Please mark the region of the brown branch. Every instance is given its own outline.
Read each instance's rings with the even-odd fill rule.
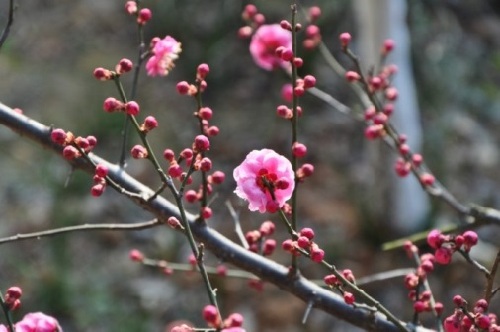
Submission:
[[[196,222],[196,216],[188,213],[186,216],[196,239],[219,258],[255,275],[263,280],[273,284],[279,288],[289,292],[307,303],[313,302],[315,307],[352,324],[370,331],[383,331],[387,332],[400,331],[398,327],[380,314],[375,314],[346,304],[341,296],[320,287],[302,276],[297,276],[291,279],[288,268],[275,262],[247,250],[233,242],[205,224]],[[159,220],[164,220],[169,216],[181,217],[179,211],[174,204],[159,196],[152,200],[147,199],[155,192],[129,175],[121,168],[115,164],[110,163],[94,154],[88,156],[94,164],[102,163],[109,167],[109,177],[127,191],[142,194],[137,196],[125,196],[130,200],[153,214]],[[51,142],[50,137],[51,128],[18,113],[0,102],[0,124],[4,125],[23,136],[37,143],[43,147],[61,156],[61,147]],[[89,162],[80,158],[69,162],[75,168],[93,174],[93,167]],[[422,332],[430,330],[417,326],[414,331]]]

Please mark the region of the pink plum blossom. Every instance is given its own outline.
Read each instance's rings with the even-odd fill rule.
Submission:
[[[22,320],[15,324],[15,332],[63,332],[59,325],[56,319],[50,316],[44,314],[40,312],[34,313],[29,313],[24,316]],[[0,325],[0,332],[7,332],[8,330],[4,325]]]
[[[148,60],[146,64],[146,69],[149,76],[166,76],[169,72],[174,66],[174,60],[178,58],[178,55],[181,51],[181,43],[177,41],[173,38],[169,36],[167,36],[163,39],[156,38],[153,42],[152,50],[151,51],[153,54]]]
[[[292,35],[290,31],[285,30],[278,24],[274,24],[272,25],[263,25],[258,28],[252,38],[250,45],[250,52],[257,65],[266,70],[270,71],[279,67],[286,67],[288,63],[284,61],[278,56],[276,54],[276,49],[281,46],[291,50],[292,48]]]
[[[268,149],[256,150],[249,153],[246,158],[233,172],[233,176],[237,184],[237,186],[234,192],[241,198],[249,202],[249,210],[254,211],[258,210],[262,213],[275,211],[273,207],[277,204],[280,208],[291,198],[295,184],[294,174],[291,163],[288,159],[272,150]]]

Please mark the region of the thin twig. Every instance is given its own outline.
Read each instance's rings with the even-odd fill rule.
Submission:
[[[0,37],[0,50],[7,39],[10,32],[10,29],[14,21],[14,11],[15,7],[14,4],[14,0],[9,0],[8,18],[5,26]]]
[[[240,221],[239,216],[236,212],[231,203],[228,199],[225,203],[228,209],[235,226],[235,232],[244,248],[248,250],[249,249],[249,245],[243,232],[242,229]]]
[[[493,295],[494,295],[493,290],[493,285],[496,274],[497,273],[500,262],[500,249],[497,253],[495,260],[493,264],[489,275],[487,275],[487,283],[485,291],[485,295],[484,297],[489,304],[491,302],[490,301]]]
[[[44,237],[49,237],[62,234],[75,232],[86,231],[106,230],[115,231],[134,231],[152,228],[163,223],[157,219],[154,219],[149,221],[127,224],[108,223],[104,224],[85,224],[58,228],[37,232],[17,234],[9,237],[0,238],[0,244],[4,244],[10,242],[33,239],[40,239]]]

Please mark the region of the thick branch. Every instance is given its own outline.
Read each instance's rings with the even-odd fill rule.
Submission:
[[[246,250],[203,223],[197,223],[194,215],[188,214],[187,218],[190,223],[195,238],[214,254],[221,259],[251,273],[268,282],[295,295],[306,303],[313,303],[313,306],[350,323],[370,331],[380,331],[391,332],[400,330],[379,313],[374,315],[363,309],[356,309],[346,304],[340,296],[328,290],[322,288],[310,281],[300,276],[290,278],[288,268],[268,259]],[[159,220],[164,220],[169,216],[179,216],[179,212],[175,205],[160,196],[152,200],[146,199],[154,194],[153,190],[134,179],[118,166],[110,163],[94,154],[90,154],[90,159],[95,163],[102,163],[109,167],[109,177],[127,191],[140,194],[126,197],[153,214]],[[0,102],[0,124],[4,125],[23,136],[60,155],[62,150],[60,146],[53,144],[50,139],[51,128],[15,112],[7,106]],[[81,158],[70,162],[74,168],[93,174],[93,167]],[[431,331],[424,328],[416,328],[415,331]]]

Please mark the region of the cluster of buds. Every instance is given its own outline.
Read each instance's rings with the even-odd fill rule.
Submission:
[[[92,196],[97,197],[101,196],[106,188],[106,178],[108,174],[109,171],[107,166],[103,164],[98,164],[95,168],[95,172],[93,178],[94,185],[92,186],[91,191]]]
[[[132,61],[126,58],[122,58],[116,65],[114,71],[112,70],[101,67],[96,68],[93,72],[93,76],[97,79],[103,81],[114,79],[119,76],[126,73],[131,71],[133,69],[133,65]]]
[[[191,84],[186,81],[182,81],[178,83],[176,87],[179,94],[184,95],[192,96],[196,96],[206,90],[207,86],[206,78],[210,70],[208,65],[202,62],[197,68],[196,79],[194,84]],[[207,107],[200,107],[197,112],[194,113],[194,116],[197,117],[200,122],[202,129],[203,134],[210,137],[218,135],[219,131],[218,126],[210,125],[209,120],[213,117],[213,112],[211,108]]]
[[[242,328],[243,322],[243,316],[238,313],[233,313],[229,315],[226,319],[222,320],[221,316],[218,310],[215,306],[211,305],[207,305],[203,310],[202,315],[204,319],[210,327],[215,328],[223,332],[245,332],[245,329]]]
[[[4,297],[4,304],[6,308],[10,311],[11,311],[15,310],[21,306],[21,302],[20,299],[22,295],[22,290],[20,287],[14,286],[12,287],[11,287],[5,292]]]
[[[309,8],[308,13],[308,20],[310,24],[306,27],[305,32],[306,37],[303,42],[303,47],[310,50],[316,48],[322,40],[320,29],[315,23],[321,15],[321,10],[318,6],[314,6]]]
[[[276,110],[276,114],[280,117],[284,119],[289,120],[293,118],[293,110],[289,107],[285,105],[279,105]],[[299,106],[297,106],[297,116],[300,117],[302,116],[302,108]],[[289,89],[293,95],[293,88]],[[288,99],[288,96],[283,97]],[[290,87],[292,86],[290,85],[286,85]],[[286,91],[285,94],[287,93]],[[290,99],[291,101],[291,96]]]
[[[246,24],[245,26],[241,27],[238,31],[238,36],[241,38],[250,38],[254,30],[265,23],[265,16],[259,12],[256,6],[252,4],[249,4],[244,7],[242,14],[242,18]]]
[[[438,230],[432,230],[427,237],[427,242],[431,248],[435,249],[434,256],[437,263],[445,265],[451,263],[452,254],[458,250],[462,250],[466,253],[468,253],[472,247],[478,243],[478,237],[476,232],[469,230],[460,235],[447,235],[443,234]]]
[[[214,184],[218,185],[223,183],[225,179],[225,173],[218,170],[207,176],[207,187],[206,189],[208,194],[212,194]],[[187,202],[192,203],[199,201],[202,199],[203,192],[203,188],[200,186],[198,190],[190,189],[185,192],[184,197]],[[206,157],[199,160],[199,168],[203,171],[207,171],[209,170],[208,166],[212,164],[210,160]]]
[[[139,114],[140,110],[140,108],[139,104],[135,101],[129,101],[125,103],[113,97],[107,97],[103,103],[103,110],[109,113],[117,112],[121,111],[131,116],[135,116]]]
[[[159,268],[163,274],[169,276],[173,274],[173,269],[169,266],[167,261],[163,260],[161,260],[155,261],[151,259],[147,259],[142,252],[137,249],[133,249],[129,251],[129,259],[134,262],[143,263],[148,265],[149,266],[155,266]]]
[[[275,239],[269,238],[274,234],[275,228],[274,222],[268,220],[263,222],[260,226],[258,230],[257,229],[249,231],[245,234],[245,238],[249,246],[249,250],[253,252],[262,254],[264,256],[271,256],[275,249],[277,244]]]
[[[146,8],[141,8],[139,9],[136,1],[127,1],[125,5],[125,10],[128,14],[136,17],[137,24],[141,25],[141,26],[146,24],[151,18],[152,17],[152,13],[150,9]]]
[[[420,291],[423,282],[434,269],[434,264],[436,260],[435,256],[429,253],[423,254],[419,256],[419,249],[411,241],[407,241],[404,245],[404,248],[408,256],[413,259],[416,259],[419,264],[414,272],[409,273],[405,275],[404,282],[405,288],[408,289],[408,297],[412,300],[415,313],[421,313],[426,311],[428,312],[434,310],[439,314],[443,311],[443,307],[442,303],[437,302],[432,307],[432,293],[428,290]]]
[[[186,174],[180,165],[182,161],[185,161],[186,165],[191,166],[194,162],[194,171],[200,170],[204,172],[210,171],[212,167],[212,163],[210,159],[203,156],[203,152],[208,151],[210,147],[210,142],[207,136],[203,135],[197,135],[192,144],[192,148],[187,148],[181,151],[179,158],[176,159],[175,152],[170,149],[164,149],[163,156],[169,163],[168,174],[173,178],[185,179]],[[214,183],[220,183],[224,180],[224,176],[218,172],[212,179]],[[189,184],[193,181],[189,178],[187,184]]]
[[[413,168],[418,175],[418,179],[423,187],[432,187],[435,183],[435,177],[430,173],[422,167],[424,161],[422,155],[417,153],[412,153],[409,146],[406,142],[407,139],[405,135],[399,135],[397,142],[398,148],[398,152],[401,156],[396,159],[394,166],[395,173],[400,177],[405,177],[409,175]]]
[[[345,281],[338,277],[334,274],[328,274],[323,279],[324,283],[330,288],[340,291],[346,304],[352,305],[355,301],[355,297],[354,294],[344,289],[345,285]],[[353,273],[350,269],[346,269],[342,271],[341,270],[342,278],[353,284],[356,284],[355,278]]]
[[[301,254],[300,250],[304,250],[308,252],[311,260],[317,263],[321,263],[323,260],[325,254],[324,250],[320,248],[313,240],[314,236],[315,236],[314,231],[310,228],[302,228],[299,232],[296,240],[288,239],[282,243],[282,247],[285,251],[289,252],[293,255],[297,256]]]
[[[97,143],[97,139],[93,136],[82,137],[82,136],[75,137],[73,133],[64,131],[63,129],[58,128],[52,130],[50,134],[51,140],[55,143],[64,147],[62,153],[64,158],[68,160],[72,160],[81,157],[82,153],[87,153],[91,152]]]
[[[459,295],[457,295],[452,299],[456,307],[453,314],[447,317],[444,321],[444,330],[447,332],[468,332],[479,331],[500,332],[500,326],[497,322],[497,316],[492,313],[488,313],[488,302],[484,299],[480,299],[476,302],[472,311],[467,310],[467,302]]]

